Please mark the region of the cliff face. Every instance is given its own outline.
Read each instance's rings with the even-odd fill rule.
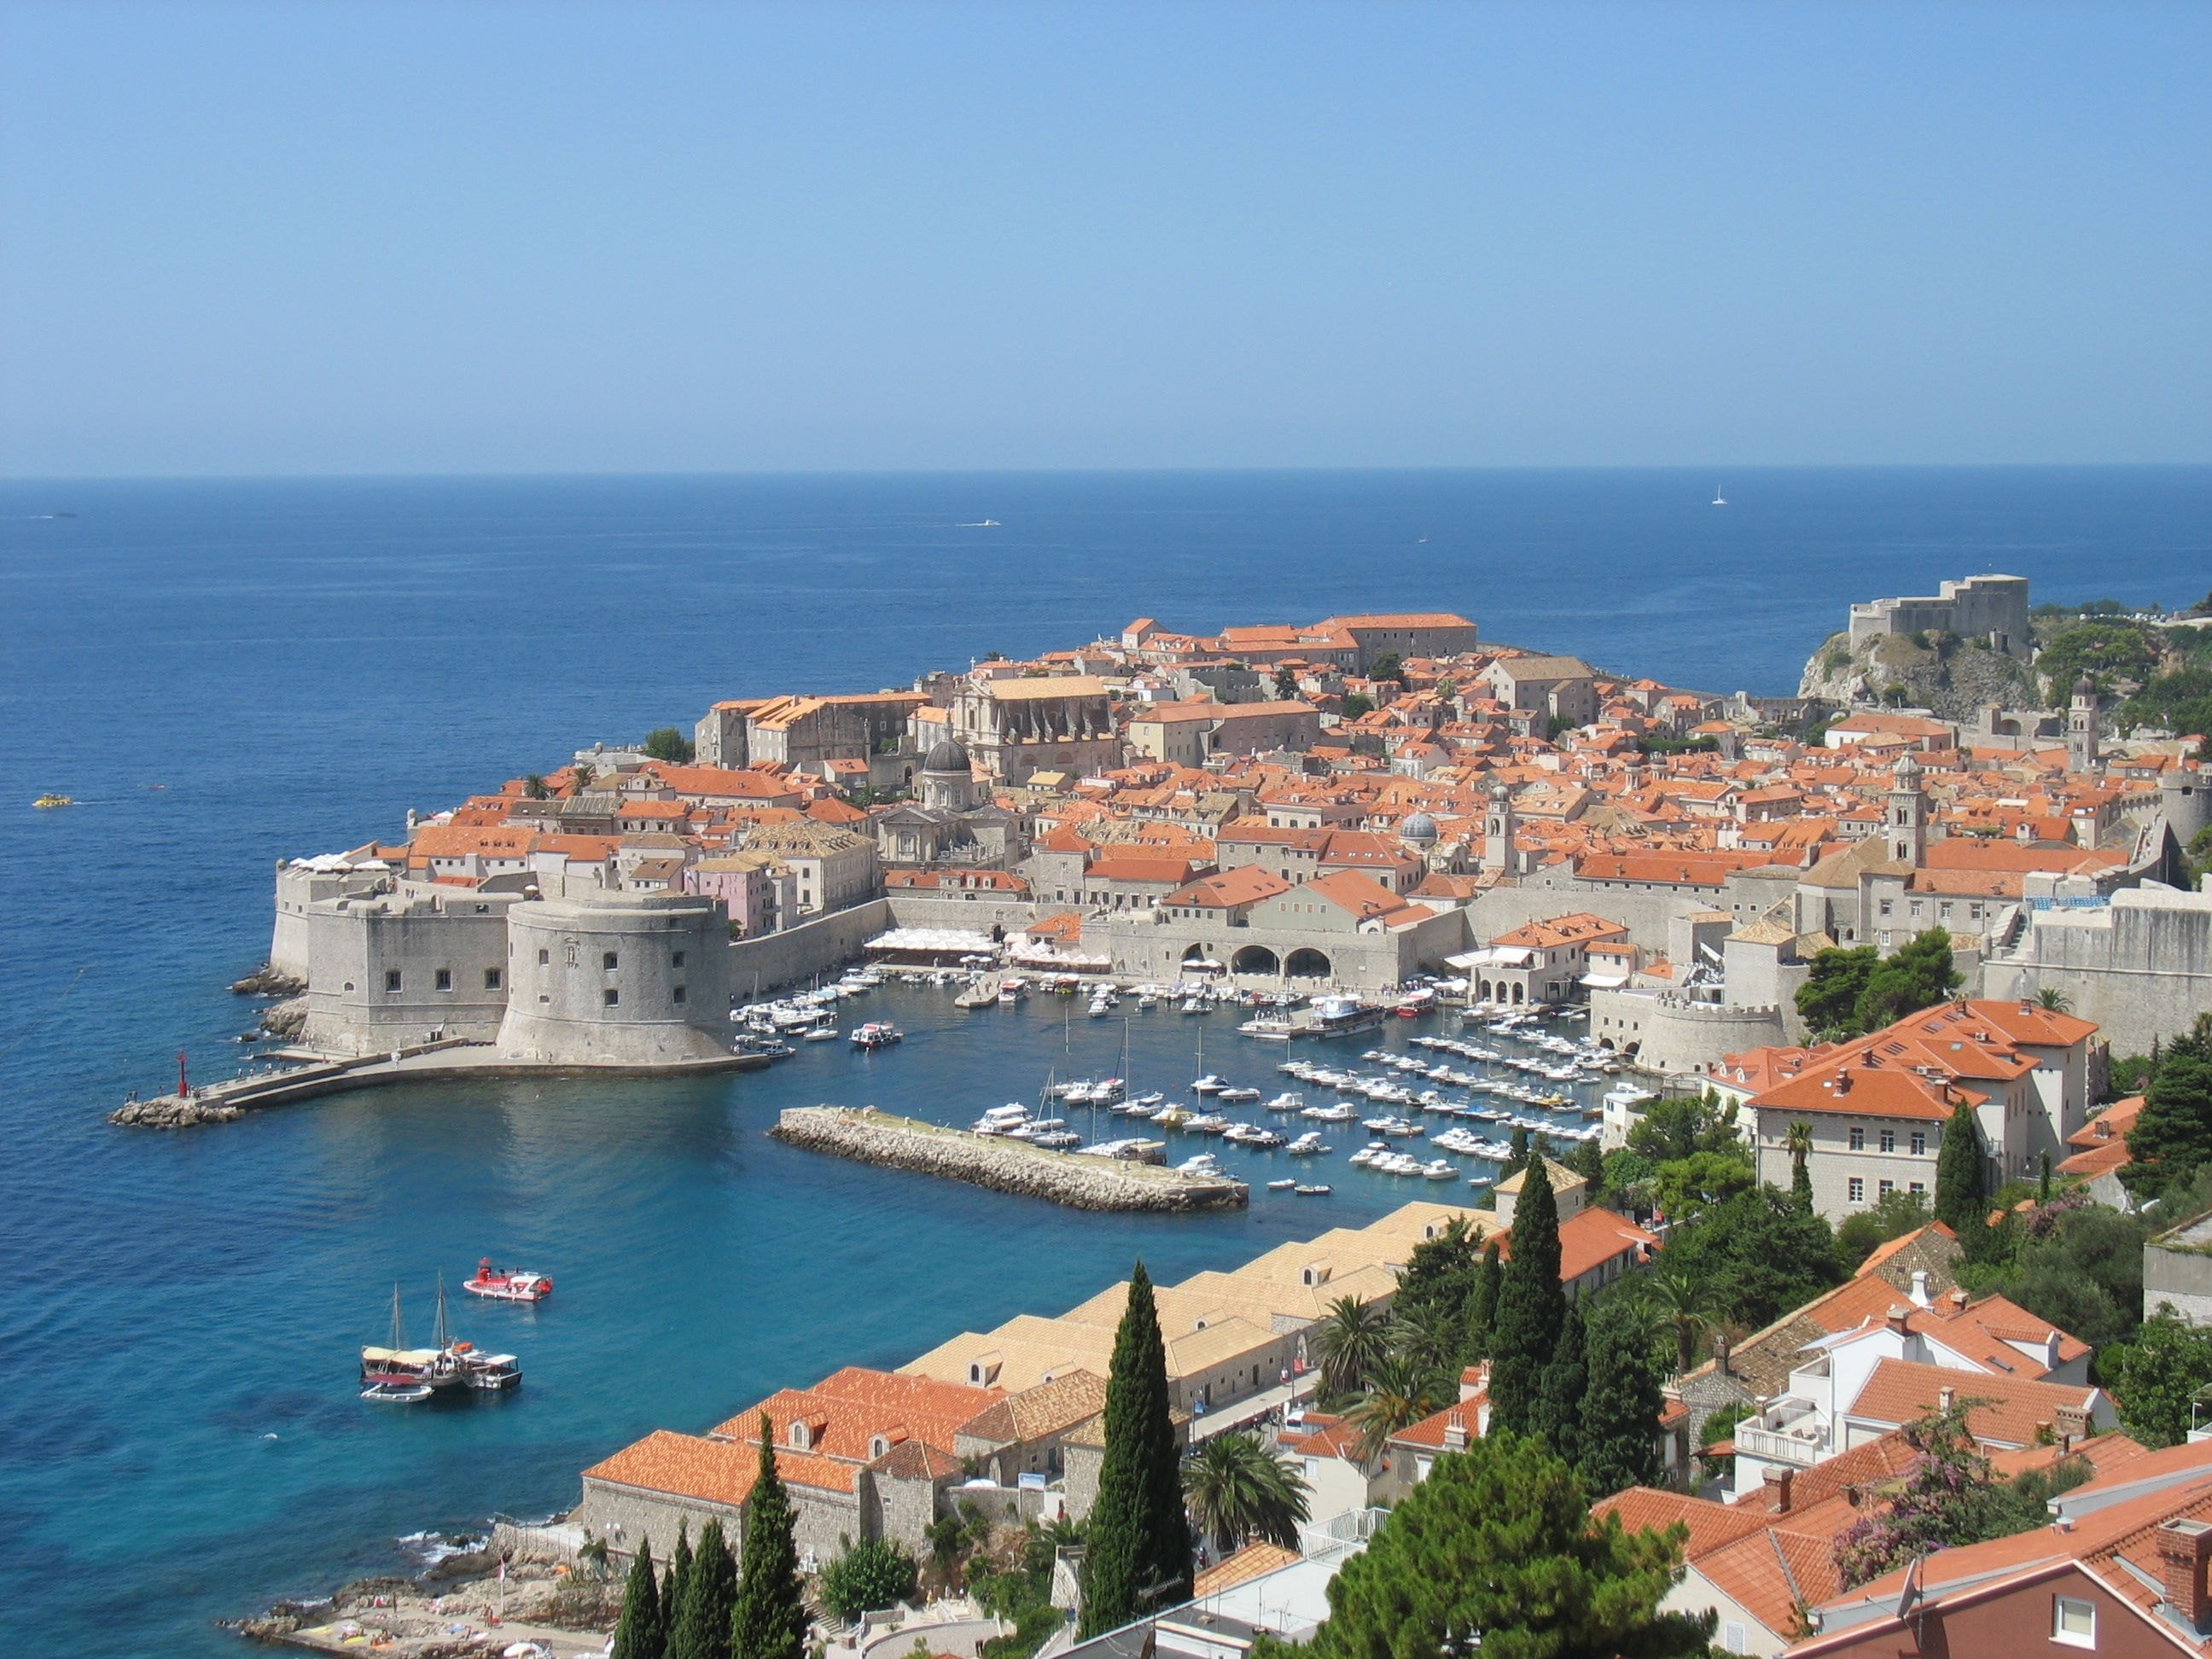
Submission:
[[[1810,658],[1801,680],[1798,694],[1848,706],[1893,702],[1905,707],[1929,708],[1942,719],[1968,720],[1992,702],[2009,708],[2039,707],[2041,702],[2035,673],[2018,659],[1953,635],[1899,635],[1875,636],[1854,651],[1845,632],[1831,635]],[[1892,687],[1903,687],[1901,696],[1886,696]]]

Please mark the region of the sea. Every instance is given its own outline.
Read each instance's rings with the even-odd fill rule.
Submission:
[[[923,671],[1082,643],[1146,614],[1177,630],[1365,611],[1455,610],[1498,639],[1714,692],[1784,693],[1852,602],[1990,570],[2029,576],[2037,600],[2194,604],[2212,587],[2212,469],[1080,474],[0,482],[0,714],[9,775],[0,818],[0,1626],[18,1653],[214,1655],[237,1646],[216,1621],[420,1561],[426,1535],[565,1508],[583,1467],[654,1426],[700,1431],[763,1394],[848,1364],[895,1365],[957,1332],[1067,1307],[1144,1261],[1169,1279],[1440,1192],[1349,1170],[1340,1143],[1325,1200],[1258,1190],[1248,1212],[1182,1218],[1096,1216],[786,1150],[763,1134],[783,1105],[868,1102],[957,1122],[1060,1077],[1122,1071],[1125,1028],[1054,1000],[963,1016],[941,990],[885,990],[845,1018],[893,1018],[908,1040],[876,1054],[812,1044],[767,1073],[708,1081],[466,1085],[347,1096],[194,1133],[118,1131],[102,1116],[125,1097],[244,1065],[255,1007],[226,988],[265,957],[274,864],[401,833],[404,818],[746,694],[896,687]],[[542,1308],[455,1307],[462,1334],[522,1357],[527,1379],[514,1396],[414,1411],[358,1400],[354,1351],[386,1335],[395,1284],[414,1334],[427,1334],[434,1295],[488,1256],[555,1276]],[[1180,1091],[1203,1066],[1273,1091],[1280,1051],[1235,1036],[1232,1018],[1154,1013],[1126,1026],[1132,1083]],[[42,791],[74,796],[72,810],[34,811]]]

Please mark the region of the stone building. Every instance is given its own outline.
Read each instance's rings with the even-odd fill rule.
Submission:
[[[881,864],[890,867],[946,866],[966,870],[1012,870],[1025,855],[1020,818],[994,804],[988,788],[975,777],[970,755],[957,739],[947,738],[936,743],[925,757],[916,781],[916,799],[876,814],[871,823]]]
[[[1133,752],[1171,764],[1200,769],[1216,756],[1248,756],[1278,751],[1304,751],[1320,737],[1319,713],[1310,703],[1296,700],[1232,703],[1208,701],[1152,704],[1133,715],[1127,735]]]
[[[393,890],[363,896],[346,893],[311,902],[306,913],[307,1018],[301,1038],[305,1046],[327,1053],[360,1056],[454,1036],[487,1042],[497,1036],[507,1009],[509,913],[524,902],[523,895],[400,883]]]
[[[2045,988],[2062,991],[2076,1013],[2097,1024],[2118,1054],[2148,1054],[2154,1041],[2164,1042],[2189,1029],[2198,1014],[2212,1008],[2212,895],[2157,887],[2125,887],[2107,894],[2056,891],[2032,898],[2016,940],[1981,966],[1981,989],[1991,1000],[2035,999]]]
[[[873,837],[810,819],[758,827],[745,835],[743,851],[769,854],[791,870],[796,880],[798,915],[805,916],[845,909],[879,896],[882,890],[877,844]]]
[[[2025,660],[2033,653],[2028,599],[2029,585],[2027,578],[1991,574],[1942,582],[1936,596],[1881,599],[1852,605],[1849,625],[1850,641],[1854,649],[1876,636],[1943,631],[1965,638],[1983,637],[1994,648]]]
[[[1595,720],[1598,714],[1595,671],[1579,659],[1568,657],[1532,655],[1499,659],[1485,670],[1482,678],[1493,696],[1508,708],[1534,711],[1577,727]]]
[[[1009,784],[1023,784],[1035,773],[1048,770],[1085,775],[1112,769],[1120,761],[1121,748],[1104,682],[1092,676],[1012,677],[961,682],[950,708],[952,733],[988,776]]]
[[[532,899],[511,907],[507,916],[507,1008],[496,1040],[503,1054],[537,1064],[648,1066],[724,1059],[728,1055],[729,952],[726,912],[708,898],[681,894],[640,894],[579,899]]]

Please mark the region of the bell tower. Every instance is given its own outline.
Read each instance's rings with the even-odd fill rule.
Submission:
[[[1517,862],[1513,843],[1516,821],[1507,786],[1498,782],[1491,790],[1491,802],[1485,818],[1483,868],[1503,874],[1517,874]]]
[[[1925,862],[1928,798],[1922,786],[1921,767],[1909,752],[1901,757],[1895,770],[1893,787],[1888,793],[1887,833],[1888,854],[1891,860],[1918,868]]]
[[[2073,688],[2069,717],[2068,740],[2069,770],[2087,775],[2097,771],[2100,763],[2100,700],[2094,681],[2085,672]]]

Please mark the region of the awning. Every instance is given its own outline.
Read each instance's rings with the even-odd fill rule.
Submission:
[[[1577,981],[1583,987],[1595,989],[1616,989],[1626,987],[1630,982],[1630,975],[1622,975],[1587,974]]]

